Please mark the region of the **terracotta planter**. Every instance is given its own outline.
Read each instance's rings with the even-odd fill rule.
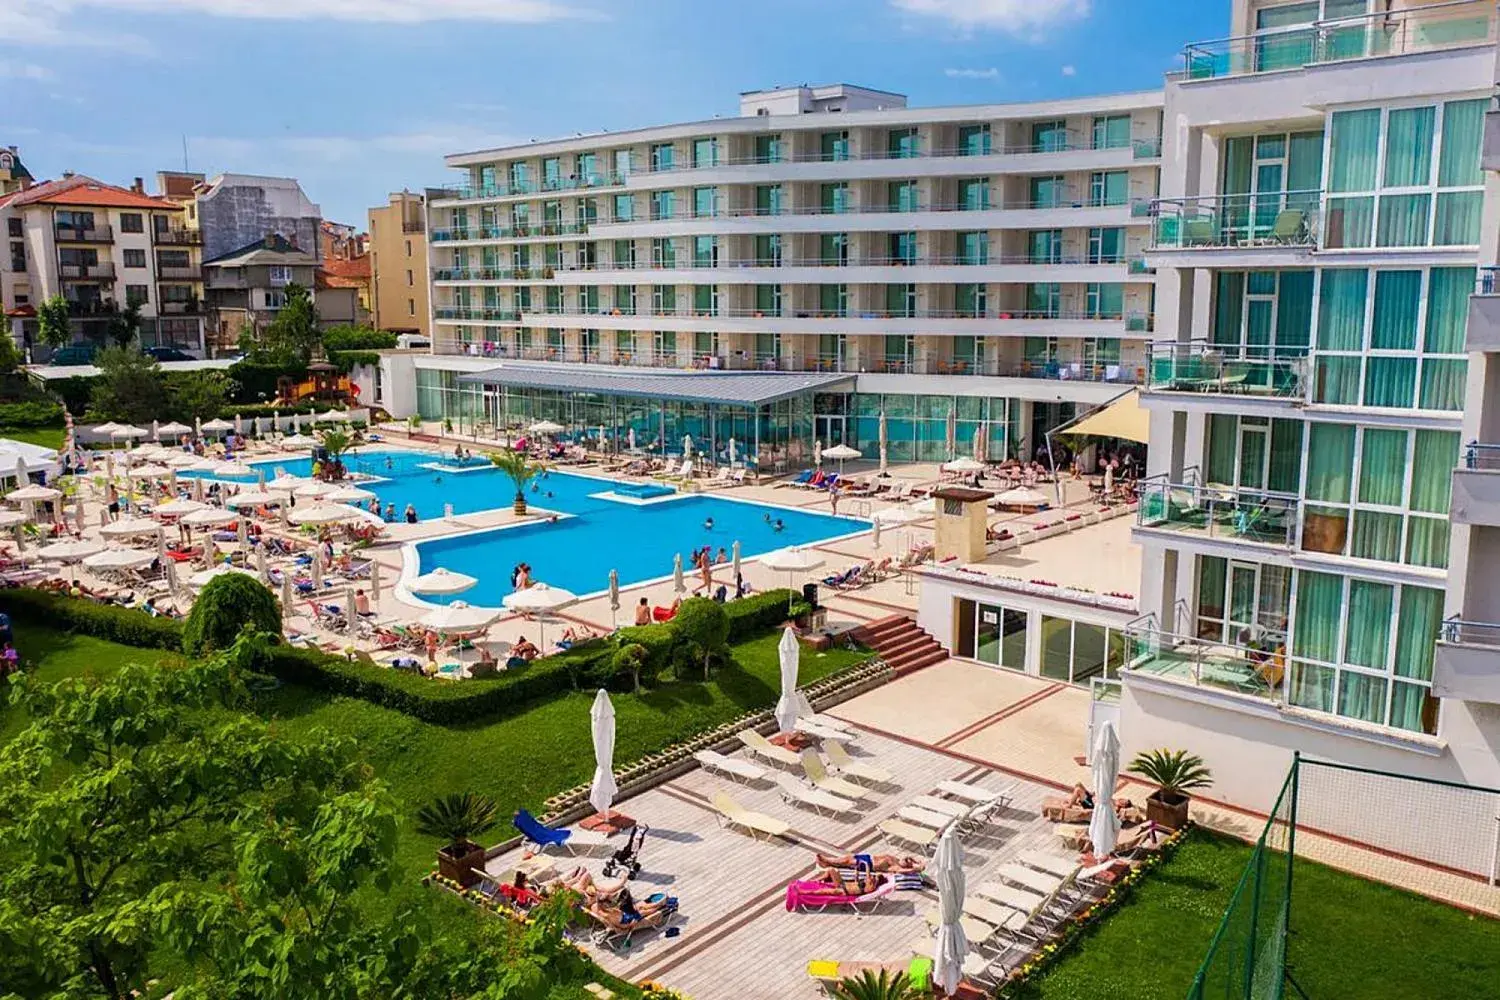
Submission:
[[[1159,790],[1146,797],[1146,814],[1147,820],[1174,831],[1182,828],[1187,824],[1190,796],[1183,794],[1168,794]]]
[[[473,869],[483,869],[485,849],[480,845],[467,841],[457,845],[450,845],[437,851],[440,875],[453,880],[465,887],[478,883],[479,878]],[[456,847],[460,853],[450,855],[450,850]]]
[[[527,503],[523,494],[518,493],[513,502],[513,513],[517,516],[525,516],[527,512]]]

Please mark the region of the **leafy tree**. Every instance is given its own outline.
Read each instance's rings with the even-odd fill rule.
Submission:
[[[516,491],[513,504],[514,514],[525,515],[527,508],[525,493],[527,485],[545,469],[541,464],[530,461],[524,453],[512,450],[487,453],[494,466],[502,471],[512,482]]]
[[[170,968],[180,999],[391,996],[415,954],[417,942],[403,913],[380,925],[355,909],[351,900],[362,888],[389,883],[396,835],[396,814],[385,790],[358,764],[352,744],[318,735],[292,742],[253,717],[225,710],[244,696],[239,678],[256,639],[202,664],[168,669],[130,665],[108,680],[73,678],[48,686],[26,677],[15,689],[27,727],[0,748],[0,857],[0,994],[124,998]]]
[[[317,312],[308,289],[296,283],[289,283],[285,289],[285,303],[274,319],[265,329],[263,339],[265,351],[274,358],[308,361],[320,342]]]
[[[183,631],[183,650],[190,656],[231,647],[246,627],[254,631],[280,635],[282,628],[282,612],[274,595],[260,581],[245,574],[231,573],[213,579],[203,587],[188,616]]]
[[[632,677],[633,690],[637,693],[641,693],[641,673],[648,660],[648,652],[645,646],[639,643],[626,643],[614,651],[611,664],[611,673],[616,674],[628,673]]]
[[[191,423],[195,418],[210,419],[217,417],[224,408],[230,396],[233,383],[218,371],[196,371],[176,374],[166,384],[172,416]]]
[[[71,331],[69,323],[69,307],[66,299],[60,294],[43,301],[38,308],[38,336],[42,343],[54,348],[61,348],[71,341]]]
[[[90,411],[101,420],[122,421],[133,423],[150,422],[165,411],[167,395],[157,361],[132,347],[107,347],[98,352],[93,363],[101,370],[90,392]]]
[[[325,351],[330,353],[338,351],[370,351],[394,349],[397,344],[397,336],[387,331],[376,330],[371,327],[345,324],[332,327],[322,332],[322,341]]]
[[[14,339],[8,332],[0,328],[0,375],[13,375],[24,361],[24,357]]]
[[[696,658],[701,658],[705,679],[707,679],[713,659],[726,653],[730,625],[728,617],[722,605],[706,597],[689,598],[681,604],[673,621],[674,633],[678,639],[690,649]]]
[[[108,322],[108,336],[119,348],[124,348],[136,341],[139,335],[141,323],[141,300],[134,298],[130,298],[125,309],[112,312]]]

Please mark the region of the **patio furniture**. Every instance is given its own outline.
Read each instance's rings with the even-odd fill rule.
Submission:
[[[1017,859],[1019,863],[1057,877],[1064,877],[1077,870],[1077,864],[1069,858],[1039,850],[1033,850],[1022,853]]]
[[[783,821],[763,813],[747,810],[723,791],[714,793],[712,803],[721,825],[739,827],[750,833],[757,840],[762,833],[769,839],[786,836],[791,830],[790,826]]]
[[[834,794],[856,800],[861,800],[869,796],[868,791],[860,786],[830,774],[818,754],[810,749],[802,751],[800,758],[802,768],[808,779],[815,787]]]
[[[821,912],[830,907],[847,907],[858,912],[871,912],[883,901],[891,897],[896,889],[895,881],[888,878],[882,880],[873,891],[853,896],[841,888],[823,882],[807,880],[795,880],[787,885],[785,907],[788,912],[809,909]]]
[[[997,873],[1000,878],[1038,893],[1053,895],[1065,884],[1071,881],[1077,870],[1076,864],[1066,875],[1061,876],[1039,871],[1021,864],[1010,863],[1001,867]]]
[[[1046,899],[1046,895],[1037,893],[997,880],[981,883],[973,890],[979,895],[1024,913],[1030,912]]]
[[[951,800],[943,799],[932,795],[925,794],[914,797],[910,805],[953,819],[964,819],[968,817],[970,812],[969,807]]]
[[[732,757],[710,750],[703,750],[695,753],[694,757],[703,768],[726,776],[734,780],[747,783],[764,780],[768,773],[764,768],[752,762]]]
[[[825,750],[827,742],[845,738],[846,734],[843,731],[829,728],[809,718],[799,718],[796,723],[796,730],[814,736],[825,743]]]
[[[776,775],[776,782],[780,790],[781,799],[789,804],[806,806],[821,814],[825,812],[831,815],[850,812],[856,808],[856,804],[853,800],[807,785],[789,773],[781,772]]]
[[[892,818],[878,823],[878,829],[889,837],[918,847],[929,853],[938,838],[938,831],[911,823],[899,818]]]
[[[897,812],[897,817],[917,825],[927,827],[940,832],[955,821],[952,817],[913,805],[906,805],[899,808]]]
[[[737,736],[750,752],[772,763],[789,767],[795,766],[800,762],[797,754],[785,748],[772,743],[756,730],[748,729],[738,732]]]
[[[622,950],[629,947],[634,934],[644,931],[656,930],[667,926],[677,907],[669,905],[653,911],[630,923],[621,923],[592,906],[584,909],[594,927],[591,938],[595,944],[615,950]]]
[[[544,825],[525,809],[521,809],[514,815],[513,824],[526,840],[538,846],[539,850],[544,850],[548,847],[561,847],[576,855],[581,850],[587,850],[608,845],[607,837],[594,831],[582,829],[554,828]]]
[[[894,777],[891,772],[878,766],[854,759],[836,738],[824,741],[823,750],[828,756],[829,762],[840,775],[868,783],[879,784],[893,783]]]

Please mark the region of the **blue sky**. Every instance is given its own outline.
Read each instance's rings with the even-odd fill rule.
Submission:
[[[525,140],[735,114],[740,90],[799,83],[850,82],[906,93],[913,105],[1020,101],[1157,87],[1187,42],[1226,34],[1229,0],[422,0],[0,0],[0,144],[16,144],[39,178],[70,169],[116,183],[182,166],[184,135],[192,170],[294,175],[328,218],[364,226],[366,207],[384,202],[385,192],[447,180],[442,154]]]

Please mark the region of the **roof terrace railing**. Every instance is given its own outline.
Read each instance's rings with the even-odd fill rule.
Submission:
[[[1337,18],[1253,34],[1190,44],[1184,50],[1184,74],[1188,80],[1202,80],[1301,68],[1307,66],[1478,45],[1496,40],[1496,4],[1487,0],[1453,0],[1345,18]]]

